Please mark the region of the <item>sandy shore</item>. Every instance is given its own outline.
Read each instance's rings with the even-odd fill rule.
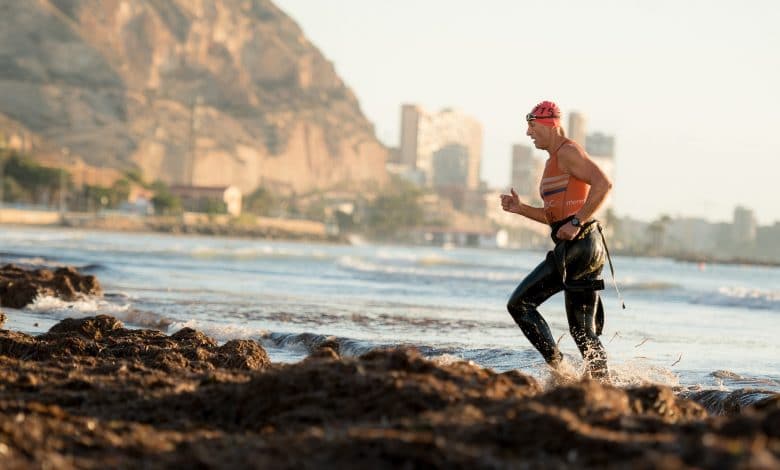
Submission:
[[[622,389],[586,380],[544,389],[535,379],[520,372],[496,373],[467,362],[437,363],[424,359],[417,351],[405,349],[372,352],[360,357],[340,357],[335,344],[320,344],[305,361],[295,364],[272,364],[259,342],[238,339],[221,345],[196,330],[184,329],[169,336],[156,330],[131,330],[110,316],[99,316],[57,323],[48,333],[36,336],[0,329],[0,456],[5,468],[433,468],[780,468],[780,400],[775,394],[742,406],[721,407],[725,415],[713,415],[694,401],[679,397],[669,387],[649,386]],[[713,391],[691,396],[706,404]]]

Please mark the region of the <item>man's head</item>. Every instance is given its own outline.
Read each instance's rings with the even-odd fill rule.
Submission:
[[[528,126],[526,134],[531,137],[536,147],[540,149],[549,149],[550,145],[557,136],[563,136],[563,130],[560,124],[560,118],[561,114],[557,105],[550,101],[543,101],[535,106],[531,113],[526,115],[526,119]]]

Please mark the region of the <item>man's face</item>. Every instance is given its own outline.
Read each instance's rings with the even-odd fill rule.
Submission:
[[[532,121],[528,121],[528,128],[526,133],[532,140],[536,148],[545,150],[549,148],[553,127],[544,126]]]

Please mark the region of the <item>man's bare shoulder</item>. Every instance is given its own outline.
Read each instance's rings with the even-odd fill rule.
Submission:
[[[573,141],[569,141],[562,145],[558,151],[559,158],[567,159],[582,158],[588,158],[586,151],[577,143]]]

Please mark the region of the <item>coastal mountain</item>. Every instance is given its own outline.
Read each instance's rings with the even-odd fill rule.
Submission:
[[[350,189],[387,180],[384,164],[388,150],[377,140],[372,125],[361,112],[357,98],[336,73],[333,66],[304,35],[295,22],[268,0],[0,0],[0,138],[54,159],[62,154],[95,167],[141,170],[145,178],[179,184],[212,185],[234,184],[246,193],[261,185],[295,192],[329,188]]]

